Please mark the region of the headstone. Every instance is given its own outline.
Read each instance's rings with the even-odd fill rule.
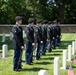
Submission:
[[[10,34],[10,40],[12,40],[13,35],[11,31]]]
[[[67,50],[63,50],[63,55],[62,59],[63,57],[62,67],[59,69],[63,69],[66,70],[67,64]]]
[[[59,57],[55,57],[54,60],[54,75],[59,75]]]
[[[6,41],[6,37],[4,32],[2,35],[2,42],[5,42]]]
[[[25,31],[23,29],[23,39],[25,36]]]
[[[47,71],[45,70],[40,70],[38,74],[39,75],[47,75]]]
[[[2,58],[3,58],[7,57],[8,47],[5,43],[2,47]]]
[[[76,54],[75,53],[75,42],[73,40],[72,45],[72,55]]]
[[[71,52],[72,49],[70,44],[68,47],[68,57],[67,61],[71,61],[72,55],[71,57],[72,53],[71,54],[72,50]]]

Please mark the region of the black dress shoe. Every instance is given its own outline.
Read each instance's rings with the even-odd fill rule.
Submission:
[[[60,45],[61,44],[57,44],[58,48]]]
[[[32,65],[30,62],[29,65]]]
[[[26,65],[32,64],[30,63],[26,63]]]
[[[33,64],[33,60],[31,63]]]
[[[48,52],[52,52],[52,49],[49,49]]]
[[[42,53],[43,57],[45,54],[46,53]]]
[[[16,72],[19,72],[19,70],[17,69],[13,70]]]
[[[39,58],[36,58],[36,60],[39,60]]]
[[[56,47],[55,47],[52,49],[56,49]]]
[[[22,67],[17,68],[20,69],[22,69]]]

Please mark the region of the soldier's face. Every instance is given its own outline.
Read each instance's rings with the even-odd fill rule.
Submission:
[[[22,24],[22,20],[20,20],[20,24]]]
[[[37,24],[40,26],[43,24],[41,23]]]
[[[33,25],[34,25],[34,22],[30,23]]]
[[[48,24],[45,25],[48,26]]]
[[[57,23],[60,24],[60,22]]]
[[[39,24],[42,25],[42,23]]]
[[[22,24],[22,20],[19,20],[18,23],[19,24],[21,25]]]

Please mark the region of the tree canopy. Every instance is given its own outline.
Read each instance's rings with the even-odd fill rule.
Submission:
[[[76,22],[76,13],[75,15],[76,11],[76,0],[0,0],[0,24],[14,24],[15,22],[15,16],[20,15],[23,17],[23,24],[27,24],[27,21],[29,17],[34,17],[36,19],[40,19],[45,20],[43,19],[51,20],[51,21],[56,19],[60,20],[61,23],[70,23],[75,24]]]

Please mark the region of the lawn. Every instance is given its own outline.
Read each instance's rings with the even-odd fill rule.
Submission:
[[[56,50],[54,50],[50,53],[48,53],[47,51],[46,56],[42,56],[40,60],[36,61],[38,60],[34,60],[34,61],[33,65],[27,65],[24,63],[23,62],[23,67],[22,71],[18,72],[15,72],[12,70],[13,66],[13,54],[12,43],[9,39],[9,35],[7,35],[7,41],[4,43],[1,42],[2,40],[1,41],[2,38],[0,34],[0,54],[1,54],[2,50],[2,45],[4,44],[8,44],[8,57],[3,59],[0,59],[0,75],[38,75],[39,70],[43,69],[47,70],[48,74],[49,75],[53,75],[54,57],[60,57],[60,66],[62,66],[62,54],[63,50],[67,50],[69,44],[72,44],[72,41],[76,39],[76,34],[62,34],[61,45],[61,46],[56,48]],[[76,75],[76,65],[74,65],[70,62],[67,62],[67,66],[68,68],[71,64],[73,67],[74,72]],[[69,70],[60,70],[60,75],[67,75],[67,71]],[[25,55],[25,51],[24,49],[23,58],[24,59],[26,58],[24,57]],[[74,58],[74,56],[71,57]]]

